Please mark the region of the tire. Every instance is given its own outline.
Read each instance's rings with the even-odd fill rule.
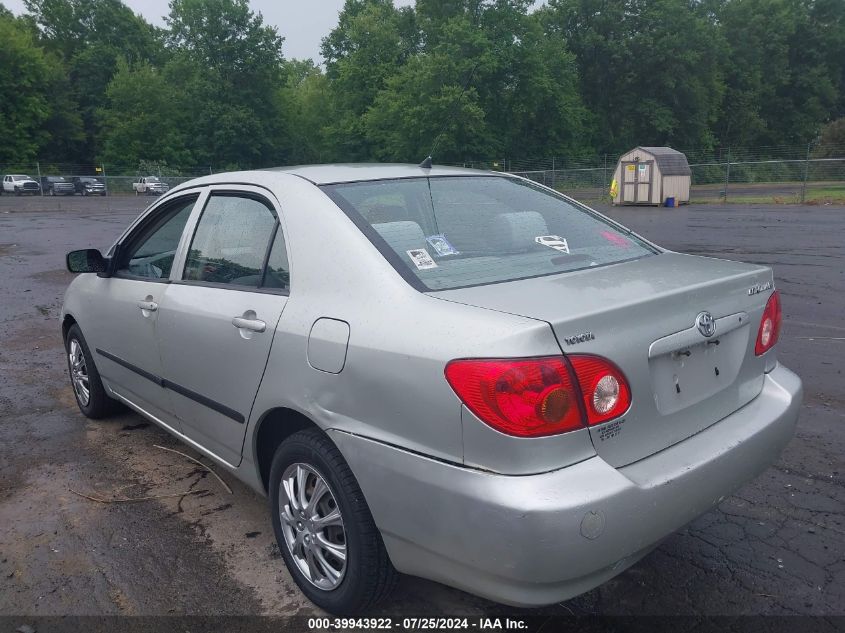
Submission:
[[[87,190],[83,189],[82,192],[83,197],[87,197],[88,195],[88,194]]]
[[[21,190],[19,188],[15,188],[15,194],[16,196],[20,196],[21,194]]]
[[[86,342],[78,325],[74,324],[68,331],[65,341],[65,347],[67,354],[69,376],[71,380],[71,384],[78,407],[85,416],[92,419],[103,419],[121,411],[125,408],[121,403],[108,396]],[[80,368],[76,362],[77,370],[81,369],[87,377],[88,399],[87,403],[74,377],[74,360],[80,352],[84,363]]]
[[[313,603],[332,614],[343,615],[361,614],[386,598],[395,587],[399,577],[390,560],[359,485],[344,458],[328,437],[316,428],[294,433],[280,445],[274,456],[270,472],[269,495],[272,523],[279,547],[288,569],[300,589]],[[299,481],[291,472],[297,469],[298,464],[306,474],[305,491],[316,489],[318,477],[327,485],[314,511],[317,516],[325,516],[336,509],[340,511],[341,524],[322,529],[309,526],[307,514],[299,515],[290,503],[282,482],[283,478]],[[308,535],[315,534],[344,548],[346,555],[345,563],[331,556],[322,556],[341,577],[331,580],[324,567],[314,558],[317,579],[323,583],[322,587],[311,580],[310,571],[301,569],[299,565],[307,566],[303,556],[295,558],[288,541],[298,534],[308,543]],[[282,511],[294,516],[293,521],[282,521]],[[301,530],[294,523],[301,515],[303,520],[297,523],[304,526]],[[314,547],[326,553],[325,548]]]

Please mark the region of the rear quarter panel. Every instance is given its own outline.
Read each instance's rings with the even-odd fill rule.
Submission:
[[[549,325],[533,319],[437,300],[411,288],[346,216],[318,188],[304,180],[291,176],[276,192],[284,214],[291,272],[290,299],[278,326],[265,373],[249,422],[248,441],[254,444],[247,454],[254,455],[255,431],[263,413],[276,407],[287,407],[303,413],[324,429],[337,429],[452,462],[464,462],[464,440],[461,421],[462,405],[443,376],[446,363],[453,358],[501,356],[508,357],[559,354],[560,350]],[[351,328],[344,370],[337,374],[320,371],[308,365],[307,338],[313,322],[322,317],[346,321]],[[577,442],[591,447],[586,432]]]

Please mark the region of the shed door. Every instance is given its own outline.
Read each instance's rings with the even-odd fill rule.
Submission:
[[[622,163],[622,197],[623,203],[651,203],[652,184],[654,165],[654,161],[640,161],[626,161]]]
[[[646,161],[637,163],[637,192],[636,201],[641,203],[644,202],[648,203],[652,202],[651,198],[653,165],[653,161]]]
[[[622,188],[623,202],[628,202],[632,203],[636,202],[637,188],[637,167],[635,162],[622,162]]]

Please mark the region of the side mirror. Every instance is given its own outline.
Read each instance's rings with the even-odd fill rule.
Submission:
[[[69,252],[66,257],[66,261],[67,269],[73,273],[104,273],[108,270],[107,261],[97,249],[84,249]]]

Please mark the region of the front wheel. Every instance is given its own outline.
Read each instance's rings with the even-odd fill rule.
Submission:
[[[68,331],[65,342],[68,360],[69,373],[76,401],[81,412],[88,418],[99,419],[109,416],[122,410],[122,404],[108,396],[85,340],[78,325],[74,323]]]
[[[398,574],[391,563],[358,483],[340,452],[327,436],[317,429],[298,431],[280,445],[273,459],[270,476],[269,495],[274,531],[285,562],[294,580],[306,596],[318,606],[333,614],[359,614],[386,598],[398,582]]]

